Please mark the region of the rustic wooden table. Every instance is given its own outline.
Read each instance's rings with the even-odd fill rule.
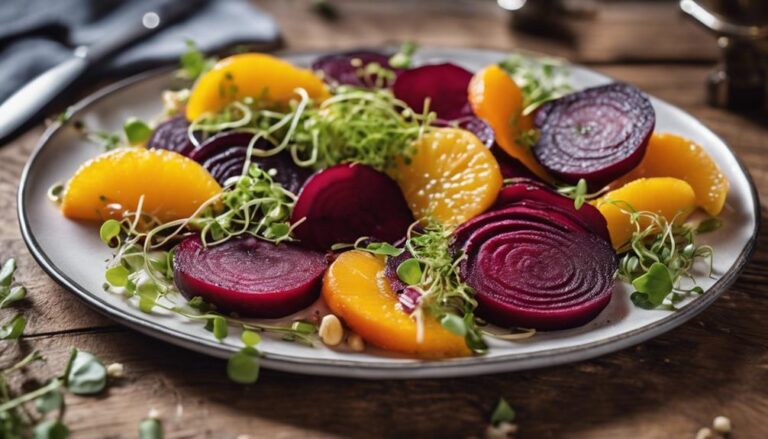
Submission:
[[[47,363],[31,374],[48,378],[62,369],[70,345],[91,351],[107,362],[123,362],[127,375],[97,398],[69,398],[66,421],[76,438],[136,437],[138,423],[152,407],[160,411],[168,437],[233,438],[243,433],[255,437],[458,437],[481,436],[493,405],[503,395],[517,410],[521,437],[639,437],[646,438],[691,437],[717,415],[729,415],[734,425],[733,437],[754,438],[768,435],[768,283],[768,233],[761,234],[756,254],[736,284],[706,312],[679,328],[644,344],[590,361],[540,370],[458,379],[387,381],[357,381],[339,378],[323,378],[264,371],[257,385],[242,387],[226,380],[224,362],[178,348],[123,328],[95,312],[49,279],[31,258],[20,237],[16,215],[16,193],[20,172],[43,129],[38,127],[0,150],[0,260],[14,255],[19,261],[18,277],[29,288],[29,299],[22,309],[30,321],[22,342],[2,342],[0,362],[6,364],[23,352],[38,349],[48,357]],[[538,50],[588,64],[600,71],[638,86],[691,112],[725,139],[748,166],[764,201],[768,194],[768,117],[764,115],[739,115],[706,106],[703,82],[717,55],[713,39],[679,14],[671,2],[604,4],[594,18],[570,20],[571,37],[560,42],[511,32],[506,17],[493,1],[336,1],[340,18],[326,22],[311,11],[307,0],[266,0],[255,2],[275,16],[283,29],[287,49],[330,49],[381,44],[412,39],[426,45]],[[10,311],[3,310],[0,321],[10,318]]]

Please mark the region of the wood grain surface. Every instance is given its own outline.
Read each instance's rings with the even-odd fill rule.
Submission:
[[[442,380],[367,381],[294,375],[263,370],[259,383],[248,387],[228,382],[224,362],[187,351],[125,329],[93,311],[46,276],[29,255],[19,235],[15,198],[20,172],[43,129],[39,126],[0,150],[0,260],[14,255],[19,260],[18,279],[28,287],[29,299],[22,308],[30,323],[22,342],[0,342],[0,362],[6,364],[33,348],[44,352],[48,361],[14,384],[51,377],[62,369],[71,345],[90,351],[107,361],[124,363],[127,374],[97,398],[69,398],[66,421],[75,438],[136,438],[138,424],[150,408],[159,409],[169,438],[302,437],[481,437],[496,399],[503,395],[518,412],[519,438],[690,438],[717,415],[727,415],[734,423],[733,439],[768,437],[768,233],[761,233],[755,256],[735,285],[709,309],[682,327],[635,347],[589,361],[534,371]],[[276,17],[284,32],[287,50],[328,49],[378,45],[411,38],[425,45],[537,50],[591,64],[601,72],[629,82],[690,112],[723,137],[750,169],[765,205],[768,187],[768,117],[764,114],[739,115],[706,106],[703,82],[717,54],[713,40],[678,13],[673,2],[630,3],[604,2],[596,18],[572,24],[574,35],[569,41],[555,41],[509,31],[507,16],[490,1],[336,1],[340,18],[328,22],[312,12],[309,0],[266,0],[255,2]],[[12,311],[2,310],[0,322],[10,317]]]

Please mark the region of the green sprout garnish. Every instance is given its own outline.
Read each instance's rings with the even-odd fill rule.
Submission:
[[[598,197],[608,190],[608,186],[599,191],[592,193],[588,193],[588,188],[586,180],[582,178],[578,181],[576,185],[561,185],[557,190],[558,193],[574,200],[574,206],[577,210],[580,209],[587,200],[593,199]]]
[[[130,117],[125,122],[123,126],[123,130],[128,143],[131,145],[140,145],[145,143],[150,137],[153,131],[151,127],[144,121],[134,117]]]
[[[180,57],[180,69],[176,72],[176,76],[184,80],[193,81],[203,74],[211,69],[218,60],[214,57],[206,57],[197,47],[194,41],[190,40],[186,40],[187,50]]]
[[[707,245],[696,245],[695,240],[696,235],[713,229],[713,223],[720,221],[710,219],[702,221],[698,226],[687,224],[679,224],[678,216],[669,221],[662,215],[652,212],[635,210],[627,203],[619,201],[605,201],[612,203],[628,216],[635,230],[630,241],[620,247],[616,252],[623,255],[620,260],[618,273],[619,277],[631,284],[635,290],[630,297],[636,306],[646,309],[654,309],[659,308],[675,310],[675,305],[688,296],[703,293],[703,289],[696,285],[692,271],[697,260],[706,262],[708,275],[712,276],[713,248]],[[690,288],[684,288],[680,285],[685,278],[695,285]]]
[[[453,333],[465,338],[467,346],[475,353],[483,353],[488,350],[474,316],[474,310],[477,306],[473,289],[463,282],[459,273],[459,265],[464,259],[463,255],[455,257],[451,248],[452,230],[435,223],[425,227],[423,231],[416,231],[415,224],[409,228],[405,246],[411,257],[399,265],[397,269],[398,277],[421,293],[421,300],[413,314],[421,329],[426,314],[438,320],[441,325]]]
[[[572,90],[569,80],[569,72],[566,66],[560,60],[549,58],[531,58],[518,55],[512,55],[499,63],[500,67],[509,72],[521,90],[523,97],[523,115],[529,115],[537,108],[546,102],[559,98]]]
[[[416,114],[403,102],[395,98],[389,90],[364,90],[346,86],[336,88],[334,96],[319,104],[312,101],[304,89],[295,89],[301,100],[289,104],[288,111],[268,109],[262,99],[248,98],[233,102],[218,113],[203,115],[189,126],[189,132],[215,133],[225,130],[255,134],[249,145],[249,156],[266,157],[288,150],[297,166],[321,169],[340,163],[362,163],[381,171],[393,167],[399,157],[406,159],[413,153],[413,142],[423,134],[435,116],[425,110],[424,114]],[[255,147],[260,140],[265,140],[273,147],[265,150]]]
[[[395,68],[410,68],[413,63],[412,59],[418,48],[417,43],[409,41],[402,44],[398,52],[393,55],[389,60],[390,67]]]
[[[182,300],[173,278],[173,264],[174,250],[168,248],[193,233],[199,233],[204,246],[215,245],[237,236],[247,234],[275,243],[290,240],[293,229],[299,223],[288,223],[296,196],[271,179],[269,174],[254,164],[249,166],[248,172],[225,183],[224,191],[208,200],[190,217],[164,223],[142,211],[143,197],[139,201],[136,212],[128,212],[121,221],[113,219],[105,221],[100,228],[100,236],[103,242],[113,249],[114,254],[105,273],[106,289],[135,299],[140,310],[149,314],[156,307],[175,313],[190,320],[199,321],[220,341],[229,336],[229,327],[234,324],[248,331],[277,333],[296,342],[312,346],[313,339],[305,324],[300,327],[259,324],[220,314],[197,297],[187,302]],[[254,346],[248,346],[248,356],[256,355]]]

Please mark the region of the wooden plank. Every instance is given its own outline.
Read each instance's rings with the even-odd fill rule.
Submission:
[[[133,437],[138,422],[151,407],[163,413],[169,438],[198,437],[235,437],[241,433],[259,437],[319,437],[342,436],[367,437],[414,437],[429,436],[466,437],[481,434],[496,399],[503,395],[517,410],[522,437],[616,438],[692,437],[699,427],[707,425],[714,416],[723,414],[732,418],[738,437],[757,437],[763,428],[764,416],[768,411],[768,335],[763,329],[763,317],[768,311],[768,298],[749,279],[758,275],[764,280],[765,272],[754,264],[743,281],[697,319],[668,334],[637,347],[591,361],[536,371],[456,379],[389,381],[350,381],[346,379],[311,377],[264,371],[258,385],[242,387],[229,382],[224,375],[224,362],[180,349],[132,332],[104,332],[33,337],[25,342],[24,350],[37,349],[45,353],[49,361],[35,377],[51,377],[63,368],[69,345],[96,353],[106,362],[123,362],[127,376],[114,384],[104,396],[96,398],[70,398],[66,419],[76,437]],[[13,344],[5,343],[2,362],[10,361],[14,353]],[[768,244],[765,236],[760,245]]]
[[[545,37],[513,31],[510,26],[510,15],[491,0],[459,0],[447,2],[440,0],[397,0],[391,1],[327,0],[338,12],[338,20],[325,20],[312,11],[311,2],[299,0],[257,0],[253,2],[273,15],[281,27],[288,47],[301,50],[377,46],[411,40],[424,45],[487,48],[506,50],[525,49],[568,58],[583,63],[602,63],[620,61],[644,62],[655,61],[712,61],[719,56],[715,39],[679,12],[675,1],[655,2],[630,2],[598,1],[593,16],[564,18],[561,24],[572,34],[561,38]]]

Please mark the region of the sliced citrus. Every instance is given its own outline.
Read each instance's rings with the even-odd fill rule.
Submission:
[[[661,215],[669,221],[674,220],[679,223],[684,222],[696,206],[696,200],[693,188],[686,182],[679,179],[667,177],[657,177],[655,178],[642,178],[631,182],[615,190],[609,192],[593,202],[606,219],[611,241],[614,248],[619,248],[630,240],[636,228],[630,221],[630,211],[647,211],[656,213]],[[641,219],[640,223],[641,227],[647,227],[648,223]]]
[[[715,216],[720,213],[724,205],[729,188],[729,182],[715,162],[701,146],[688,139],[678,135],[665,133],[653,133],[643,159],[636,168],[611,186],[619,187],[623,184],[639,178],[650,177],[674,177],[688,182],[695,192],[697,205],[702,208],[709,214]]]
[[[416,142],[414,153],[410,161],[399,161],[397,166],[391,173],[398,183],[415,218],[419,220],[432,219],[446,225],[458,225],[483,212],[493,203],[502,185],[502,176],[497,162],[488,148],[473,134],[465,130],[453,128],[441,128],[429,132]]]
[[[196,211],[201,204],[221,191],[221,187],[201,165],[179,154],[165,150],[137,148],[122,148],[99,155],[83,164],[67,184],[61,207],[62,213],[71,219],[100,220],[108,218],[120,218],[125,210],[135,211],[140,197],[144,196],[142,211],[153,214],[163,221],[188,217]]]
[[[493,128],[497,142],[506,153],[523,163],[527,168],[546,181],[553,181],[552,177],[546,171],[536,160],[529,147],[519,143],[520,135],[533,127],[530,115],[526,116],[522,114],[523,106],[523,99],[521,91],[510,75],[497,65],[493,64],[476,73],[470,82],[468,93],[468,97],[475,114],[486,121]]]
[[[328,269],[324,278],[322,293],[324,299],[334,314],[342,318],[347,325],[371,345],[388,350],[425,357],[434,358],[469,355],[470,353],[463,338],[455,335],[444,328],[434,319],[429,317],[424,318],[423,337],[420,342],[417,336],[417,324],[414,319],[399,308],[397,296],[390,286],[384,275],[385,262],[382,258],[363,251],[353,250],[341,254]]]
[[[330,95],[324,83],[309,70],[296,67],[285,61],[270,55],[255,53],[245,53],[222,59],[209,71],[199,78],[191,92],[186,109],[186,118],[191,121],[206,113],[220,110],[232,101],[248,97],[263,100],[268,103],[283,104],[299,97],[295,92],[295,88],[304,88],[311,98],[322,100]]]

